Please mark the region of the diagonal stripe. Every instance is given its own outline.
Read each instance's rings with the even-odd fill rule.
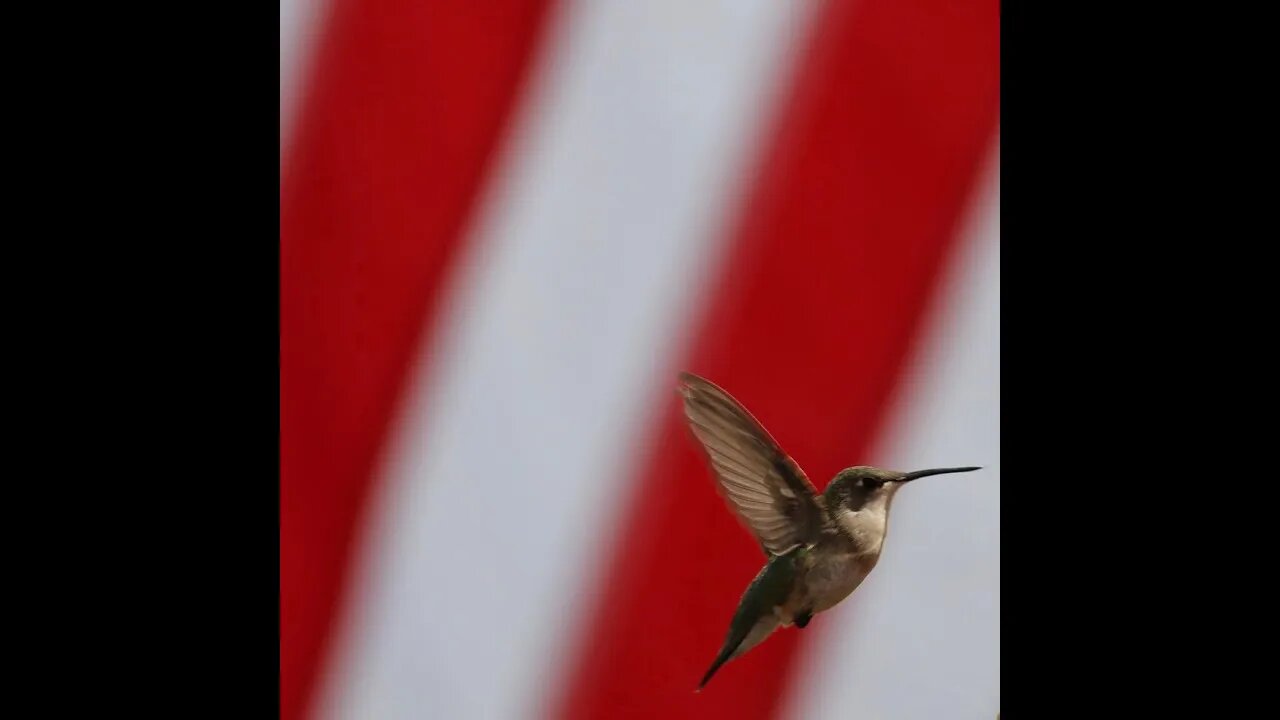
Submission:
[[[463,271],[450,298],[445,332],[422,348],[433,359],[409,390],[410,406],[393,442],[375,510],[376,529],[353,587],[361,589],[338,649],[324,714],[342,718],[515,718],[533,715],[562,671],[561,646],[580,624],[580,610],[589,605],[598,545],[619,510],[612,496],[630,478],[625,464],[653,428],[648,411],[667,394],[677,334],[715,252],[714,239],[756,136],[757,119],[770,105],[768,91],[804,16],[797,5],[768,1],[664,2],[583,2],[566,5],[555,18],[529,102],[474,227]]]
[[[740,398],[821,486],[842,466],[865,462],[983,157],[993,136],[998,112],[998,5],[993,2],[957,3],[866,0],[828,3],[784,114],[775,146],[766,162],[686,367],[712,379]],[[673,393],[653,453],[645,459],[627,503],[629,516],[589,625],[586,640],[556,714],[573,718],[771,717],[776,714],[802,630],[788,629],[724,668],[701,695],[691,692],[720,645],[739,595],[760,567],[758,551],[724,507],[681,421]]]
[[[302,107],[283,173],[281,204],[281,578],[281,716],[288,720],[302,716],[340,599],[349,554],[374,463],[416,342],[440,303],[439,290],[459,245],[460,229],[514,96],[546,2],[525,0],[502,4],[336,0],[326,12],[329,24],[312,69],[313,84]]]
[[[878,720],[950,717],[994,718],[999,710],[999,518],[1000,298],[998,162],[991,162],[992,178],[974,204],[962,254],[948,269],[949,281],[932,315],[918,359],[913,362],[873,460],[889,467],[920,468],[972,463],[984,466],[980,473],[921,481],[903,490],[894,502],[891,533],[876,571],[859,591],[857,602],[842,606],[812,625],[819,631],[811,636],[791,699],[789,717]]]
[[[325,24],[324,20],[329,4],[328,0],[280,0],[280,66],[279,71],[281,156],[285,156],[290,145],[292,128],[299,97],[302,93],[304,80],[312,63],[318,32]]]

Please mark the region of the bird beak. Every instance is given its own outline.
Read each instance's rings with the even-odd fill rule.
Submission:
[[[982,469],[979,467],[962,467],[958,468],[944,468],[921,470],[905,474],[899,481],[905,483],[923,477],[940,474],[964,472],[968,472]]]

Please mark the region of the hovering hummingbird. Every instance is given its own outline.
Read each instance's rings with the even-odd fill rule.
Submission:
[[[839,472],[820,495],[796,462],[789,457],[746,409],[718,385],[690,373],[680,373],[680,390],[688,423],[710,460],[721,496],[759,542],[768,560],[742,596],[721,649],[697,688],[701,690],[722,665],[755,647],[779,627],[805,627],[814,615],[832,608],[854,591],[877,564],[886,532],[889,508],[896,491],[909,481],[932,475],[973,471],[979,467],[940,468],[905,473],[864,466],[850,467]]]

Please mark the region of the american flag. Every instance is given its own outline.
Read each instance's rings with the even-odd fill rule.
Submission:
[[[982,0],[849,0],[567,1],[281,0],[281,717],[286,718],[733,718],[986,719],[999,712],[999,3]],[[853,596],[803,629],[787,628],[722,669],[702,693],[693,690],[718,650],[740,595],[762,564],[760,549],[729,512],[680,414],[675,378],[684,369],[708,378],[740,399],[821,488],[840,468],[864,463],[902,470],[982,464],[982,472],[931,478],[899,493],[880,565]]]

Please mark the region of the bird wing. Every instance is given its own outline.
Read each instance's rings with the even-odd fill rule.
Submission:
[[[758,539],[767,554],[780,555],[799,545],[817,541],[825,516],[817,492],[797,463],[785,453],[748,411],[725,391],[709,381],[690,373],[681,373],[680,378],[685,414],[692,431],[706,451],[716,475],[718,488],[730,507]]]

